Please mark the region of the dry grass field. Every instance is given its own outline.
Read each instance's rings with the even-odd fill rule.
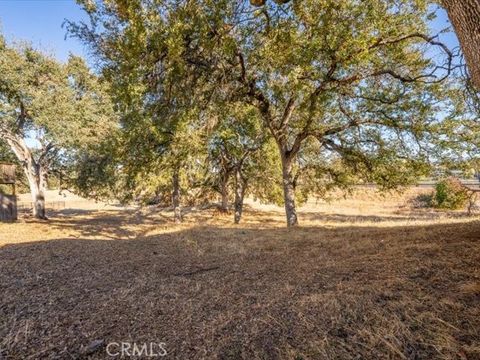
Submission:
[[[0,224],[0,359],[109,359],[105,346],[111,342],[164,343],[170,359],[480,359],[480,220],[460,212],[437,212],[412,208],[408,200],[423,190],[412,189],[403,194],[378,195],[371,189],[363,189],[346,198],[336,197],[330,203],[312,201],[300,209],[301,227],[285,229],[281,209],[249,202],[243,223],[235,227],[230,215],[219,214],[214,209],[187,209],[184,225],[173,225],[170,212],[153,209],[126,209],[67,199],[65,209],[51,213],[49,222],[39,222],[26,217],[14,224]]]

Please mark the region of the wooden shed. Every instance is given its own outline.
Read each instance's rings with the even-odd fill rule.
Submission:
[[[7,194],[1,191],[0,192],[0,221],[14,221],[18,219],[17,212],[17,204],[15,184],[16,178],[15,176],[16,166],[12,164],[0,163],[0,184],[5,185],[10,185],[11,193]]]

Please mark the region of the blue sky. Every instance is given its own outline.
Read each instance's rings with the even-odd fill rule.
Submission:
[[[55,55],[59,60],[64,61],[68,58],[69,52],[86,57],[88,53],[78,40],[70,38],[65,39],[66,30],[61,27],[64,20],[67,19],[75,21],[82,20],[86,20],[86,16],[74,0],[0,0],[0,26],[2,31],[8,40],[26,40],[32,42],[34,46],[41,48]],[[449,26],[448,19],[444,11],[440,10],[437,18],[432,24],[432,28],[435,33]],[[454,34],[446,34],[441,36],[441,40],[445,42],[451,47],[455,47],[458,43]]]
[[[86,16],[74,0],[0,0],[0,26],[1,30],[8,40],[16,40],[32,42],[34,46],[43,49],[56,56],[59,60],[64,61],[68,58],[68,54],[71,52],[77,55],[86,56],[87,53],[82,45],[78,40],[70,38],[65,39],[66,30],[61,27],[65,19],[77,21],[82,19],[86,20]]]

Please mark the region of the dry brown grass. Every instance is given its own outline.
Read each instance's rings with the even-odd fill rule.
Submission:
[[[363,189],[351,198],[307,204],[300,213],[301,227],[289,230],[283,227],[283,215],[278,208],[250,203],[243,224],[234,227],[229,216],[214,214],[213,210],[191,211],[186,214],[186,223],[178,226],[171,223],[169,212],[116,209],[68,209],[54,214],[48,223],[24,219],[17,224],[0,224],[0,359],[73,358],[108,359],[103,345],[87,357],[82,349],[93,341],[165,342],[169,358],[198,359],[480,359],[480,222],[463,214],[414,210],[406,206],[408,198],[419,192],[415,189],[403,196],[393,195],[385,198]]]

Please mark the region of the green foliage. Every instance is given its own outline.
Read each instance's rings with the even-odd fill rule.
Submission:
[[[216,191],[221,191],[221,181],[228,181],[229,189],[233,182],[235,169],[239,167],[243,178],[247,184],[246,195],[251,195],[260,201],[267,202],[281,203],[281,189],[280,185],[281,174],[280,163],[274,142],[263,132],[262,120],[256,108],[252,106],[242,106],[238,103],[220,103],[211,104],[206,115],[216,120],[208,134],[209,170],[209,178],[206,183]]]
[[[123,200],[146,202],[167,201],[172,189],[171,175],[179,170],[184,196],[190,196],[201,184],[202,170],[200,164],[205,164],[208,156],[205,141],[208,124],[201,112],[206,103],[205,99],[211,92],[192,71],[196,59],[184,57],[183,48],[188,36],[195,36],[189,41],[198,43],[207,38],[193,35],[191,29],[198,22],[188,23],[182,18],[193,9],[176,2],[147,3],[135,0],[126,2],[121,0],[100,2],[80,1],[96,26],[90,28],[84,24],[67,23],[69,31],[86,42],[98,56],[102,66],[102,74],[111,84],[111,93],[122,116],[120,132],[115,153],[111,160],[116,166],[106,163],[103,167],[120,169],[116,173],[117,185],[123,189]],[[204,27],[199,29],[203,34],[210,30]]]
[[[0,132],[2,136],[1,145],[9,147],[8,158],[14,156],[19,165],[19,169],[24,168],[26,175],[38,179],[43,174],[61,177],[72,186],[77,168],[74,160],[80,157],[80,153],[91,151],[99,141],[115,133],[117,124],[115,114],[107,90],[107,84],[91,72],[85,62],[79,57],[71,56],[66,64],[59,63],[49,56],[27,45],[8,45],[1,40],[0,51]]]
[[[434,134],[435,133],[440,135],[431,138],[432,147],[434,147],[440,168],[446,172],[453,170],[462,170],[463,176],[470,177],[480,170],[480,126],[479,107],[469,105],[469,103],[472,99],[473,94],[466,92],[464,83],[455,78],[451,80],[451,85],[448,89],[448,102],[445,102],[443,112],[445,116],[444,120],[435,124]]]
[[[0,163],[4,162],[5,163],[13,163],[17,162],[17,160],[6,142],[2,139],[1,141],[0,139]]]
[[[468,190],[464,187],[458,179],[450,177],[441,181],[436,184],[435,189],[433,200],[434,207],[441,209],[457,210],[463,208],[467,205],[469,198]]]
[[[47,142],[53,140],[63,146],[81,146],[95,141],[95,135],[103,136],[110,130],[106,125],[112,114],[111,107],[104,89],[81,58],[71,56],[66,64],[60,64],[48,56],[28,46],[5,47],[0,52],[0,71],[2,75],[0,82],[2,120],[2,126],[23,136],[28,136],[28,131],[34,131]],[[17,113],[23,107],[24,114]]]
[[[69,163],[72,164],[69,172],[70,178],[66,180],[66,185],[74,190],[80,195],[89,198],[93,198],[99,200],[106,200],[115,199],[124,200],[124,193],[121,185],[124,181],[118,157],[117,148],[118,136],[114,132],[108,138],[98,142],[97,146],[92,146],[87,150],[77,152],[69,158]]]
[[[68,23],[70,32],[87,43],[98,57],[102,72],[112,85],[111,90],[117,106],[123,115],[117,158],[126,190],[134,198],[142,194],[150,194],[145,198],[168,194],[171,174],[180,167],[185,195],[200,189],[216,190],[227,167],[238,162],[246,148],[257,147],[243,166],[250,181],[250,194],[266,201],[283,201],[281,190],[285,182],[292,186],[300,203],[312,194],[323,196],[335,188],[347,189],[355,183],[374,182],[384,190],[413,183],[417,177],[428,173],[431,144],[441,129],[438,119],[439,106],[447,95],[441,80],[450,66],[451,54],[428,33],[427,23],[433,16],[424,0],[355,1],[317,0],[291,1],[281,6],[272,2],[254,11],[246,2],[223,1],[101,1],[81,0],[81,4],[90,16],[92,25]],[[430,57],[433,50],[446,56]]]

